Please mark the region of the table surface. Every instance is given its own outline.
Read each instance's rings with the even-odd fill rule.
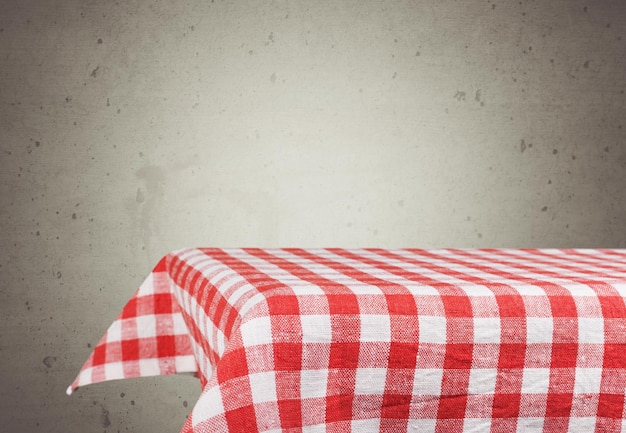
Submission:
[[[260,249],[193,248],[176,251],[163,257],[102,338],[68,390],[106,380],[194,371],[199,378],[203,391],[182,432],[358,432],[540,431],[626,431],[626,250],[502,249]]]

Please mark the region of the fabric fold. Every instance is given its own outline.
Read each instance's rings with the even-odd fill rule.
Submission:
[[[73,382],[66,391],[69,396],[79,387],[91,384],[110,380],[182,373],[197,373],[197,365],[191,345],[190,336],[179,305],[171,289],[170,277],[167,271],[167,256],[161,259],[152,272],[135,293],[98,343]]]

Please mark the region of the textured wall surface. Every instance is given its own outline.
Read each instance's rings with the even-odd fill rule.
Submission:
[[[68,397],[63,393],[99,338],[158,259],[169,250],[190,246],[626,247],[626,4],[622,0],[480,1],[243,1],[209,0],[162,1],[4,0],[0,4],[0,213],[2,223],[0,261],[0,430],[15,432],[178,432],[200,391],[191,377],[141,379],[93,385]]]

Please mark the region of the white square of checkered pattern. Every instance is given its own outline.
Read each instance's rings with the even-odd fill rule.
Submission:
[[[139,297],[148,295],[152,295],[155,291],[155,273],[150,273],[145,279],[134,294],[134,297]]]
[[[445,344],[446,340],[446,318],[438,316],[418,316],[419,338],[420,343],[436,343]]]
[[[626,283],[620,281],[616,281],[611,284],[618,294],[624,298],[626,298]]]
[[[528,300],[531,304],[534,297],[545,297],[545,290],[541,287],[537,285],[525,283],[521,284],[516,282],[512,280],[504,280],[504,282],[509,284],[515,287],[516,291],[524,298],[530,298],[526,300]]]
[[[120,379],[124,378],[124,367],[125,363],[121,362],[110,362],[103,365],[102,366],[104,370],[104,375],[107,381],[108,380]]]
[[[351,420],[350,427],[352,432],[375,432],[379,431],[380,423],[380,419],[366,419],[362,420]]]
[[[380,315],[364,314],[360,316],[360,335],[359,340],[363,342],[384,341],[391,341],[390,319],[389,315]]]
[[[157,333],[156,325],[157,319],[157,315],[147,315],[143,316],[139,316],[135,318],[136,325],[136,336],[139,338],[149,338],[156,337]]]
[[[387,368],[360,368],[356,370],[356,376],[354,393],[358,395],[379,394],[384,394],[387,376]]]
[[[246,319],[241,325],[239,329],[241,334],[244,346],[248,347],[260,345],[270,345],[274,342],[274,337],[271,331],[272,329],[271,319],[269,315],[267,316],[262,316]]]
[[[552,343],[553,331],[553,319],[548,317],[526,317],[526,341],[528,344],[543,343]]]
[[[300,315],[300,321],[302,332],[302,343],[330,343],[332,339],[331,317],[328,315]]]
[[[224,413],[224,404],[223,406],[221,391],[219,387],[211,386],[213,387],[206,387],[200,396],[192,412],[192,420],[194,429],[198,424],[204,420],[208,420],[219,416]]]
[[[474,342],[478,344],[485,343],[499,344],[501,340],[500,319],[497,317],[480,318],[476,317],[473,318]]]
[[[604,319],[600,318],[582,317],[578,317],[578,338],[577,340],[579,344],[604,344]]]
[[[326,296],[326,292],[321,288],[317,286],[312,284],[307,284],[309,285],[305,285],[297,287],[297,293],[298,295],[307,296],[316,296],[320,297],[316,299],[321,299],[322,296]]]
[[[516,433],[544,433],[544,417],[534,417],[526,416],[518,419]],[[572,433],[576,433],[573,430]]]
[[[175,367],[177,372],[193,372],[197,371],[197,364],[196,359],[194,355],[186,355],[182,356],[175,356]]]
[[[524,394],[547,394],[548,392],[550,380],[550,368],[524,368],[523,375],[523,379],[521,391]]]
[[[574,394],[596,394],[600,393],[601,389],[602,372],[603,372],[602,368],[576,368],[574,388]]]
[[[172,281],[172,290],[182,312],[191,315],[195,320],[195,310],[197,307],[197,300],[191,296],[184,290],[178,286],[175,282]],[[193,304],[191,303],[193,299]]]
[[[425,369],[416,369],[413,384],[413,395],[439,396],[441,393],[443,374],[443,368],[437,368],[429,369],[423,368]]]
[[[469,382],[467,392],[469,394],[492,394],[495,392],[498,370],[494,368],[484,368],[480,369],[471,369],[470,372]]]
[[[569,421],[568,432],[594,432],[596,423],[596,417],[571,417]]]
[[[128,326],[123,326],[124,320],[128,321],[132,321],[134,324],[134,319],[120,319],[113,322],[105,335],[106,343],[118,342],[122,341],[123,336],[122,332],[123,328],[127,330]]]
[[[417,418],[409,419],[407,427],[407,433],[412,433],[433,432],[435,431],[437,420],[433,418],[422,418],[424,419]],[[375,430],[354,430],[357,431],[364,431],[362,432],[371,431],[377,431]]]
[[[171,316],[172,321],[172,325],[175,331],[176,336],[177,335],[181,335],[188,336],[189,332],[186,324],[182,315],[183,314],[175,314]]]
[[[209,318],[204,311],[195,301],[192,301],[192,309],[188,312],[197,328],[208,341],[210,341],[213,348],[217,348],[218,342],[218,338],[224,339],[224,335],[220,329]],[[218,350],[218,354],[223,352]]]
[[[306,399],[313,398],[321,398],[325,397],[328,383],[328,369],[320,369],[318,370],[301,370],[300,391],[302,398]]]
[[[83,367],[77,376],[75,380],[76,386],[80,387],[86,384],[92,383],[95,378],[93,377],[94,367]],[[73,392],[71,384],[66,391],[69,396]]]
[[[226,348],[226,338],[224,334],[221,329],[214,324],[206,315],[202,314],[199,317],[203,317],[203,322],[205,325],[204,329],[208,331],[208,335],[211,335],[212,347],[220,356],[225,352]]]
[[[482,433],[490,431],[491,423],[491,418],[465,418],[463,421],[463,428],[462,433]]]
[[[147,358],[145,359],[140,359],[138,362],[140,372],[140,376],[148,376],[157,375],[160,373],[159,358]]]
[[[597,293],[590,287],[588,285],[575,283],[576,282],[566,281],[563,283],[563,287],[574,296],[575,296],[574,300],[580,300],[584,301],[586,297],[587,298],[597,299]],[[584,309],[579,313],[585,314]]]
[[[314,425],[304,426],[302,429],[302,433],[326,433],[327,431],[326,424],[318,424]]]
[[[252,394],[252,402],[257,403],[274,402],[278,400],[276,392],[276,373],[271,371],[269,372],[251,373],[248,377],[250,381],[250,387]]]

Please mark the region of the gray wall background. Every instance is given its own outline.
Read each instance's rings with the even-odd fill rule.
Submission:
[[[626,3],[617,0],[429,1],[157,1],[1,0],[0,5],[0,213],[2,220],[0,263],[0,430],[15,432],[178,432],[200,391],[193,377],[168,377],[111,382],[83,388],[69,398],[63,393],[100,337],[160,257],[171,250],[187,246],[576,247],[626,247]]]

